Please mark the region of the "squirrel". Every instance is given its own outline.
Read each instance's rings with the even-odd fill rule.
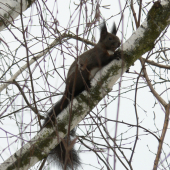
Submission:
[[[116,36],[117,30],[115,23],[114,22],[113,27],[111,33],[108,32],[107,29],[105,21],[104,21],[101,27],[100,36],[99,42],[91,49],[85,52],[79,56],[78,57],[72,64],[69,69],[66,80],[66,87],[64,93],[62,97],[48,113],[48,115],[45,120],[44,123],[43,127],[55,124],[55,118],[60,114],[62,110],[66,108],[72,99],[81,93],[82,91],[87,90],[91,87],[90,84],[91,79],[92,79],[99,70],[110,62],[115,59],[120,59],[118,58],[113,55],[115,51],[120,45],[120,41],[118,37]],[[65,137],[50,153],[47,159],[54,160],[56,164],[60,165],[64,170],[69,169],[76,169],[76,167],[80,165],[80,160],[78,154],[74,148],[68,149],[65,146],[67,142],[68,138],[68,137]],[[74,129],[70,132],[70,136],[75,136],[75,129]],[[71,142],[70,137],[69,139],[69,143]]]

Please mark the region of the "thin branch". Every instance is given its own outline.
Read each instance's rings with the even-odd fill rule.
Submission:
[[[110,144],[106,138],[104,136],[98,124],[92,116],[90,114],[90,116],[95,123],[98,128],[99,131],[102,137],[110,148],[111,150],[112,148],[112,150],[116,156],[117,158],[126,169],[128,170],[127,166],[126,166],[122,160],[121,160],[116,151]],[[103,129],[107,134],[109,136],[110,136],[107,131],[105,127],[104,128],[103,124],[101,124]],[[112,141],[115,142],[113,143],[117,145],[114,138],[113,140],[112,138]],[[125,156],[126,155],[123,155],[126,161],[128,162],[128,161]],[[120,148],[118,146],[118,148],[120,152]],[[98,119],[99,120],[100,120],[99,116]],[[94,111],[93,113],[95,114]]]
[[[139,79],[141,75],[142,69],[137,79],[136,85],[135,96],[135,108],[136,122],[136,128],[137,126],[136,131],[136,137],[133,148],[132,153],[130,157],[129,163],[131,164],[132,160],[135,150],[138,138],[139,126],[138,116],[137,111],[136,102],[137,104],[137,97],[138,85]]]
[[[166,110],[164,123],[162,132],[159,144],[158,149],[154,163],[154,165],[153,170],[157,170],[158,166],[158,164],[160,157],[162,149],[163,143],[168,126],[169,122],[170,109],[169,111],[170,107],[170,103],[165,106],[165,110]]]
[[[139,10],[138,19],[138,23],[137,27],[141,26],[140,25],[141,14],[142,6],[142,0],[140,0]]]
[[[133,0],[131,0],[131,5],[130,5],[133,15],[135,22],[136,28],[138,28],[138,23],[135,10],[134,9],[133,4]]]
[[[138,125],[135,125],[121,121],[113,120],[107,118],[107,120],[107,121],[116,122],[127,125],[128,126],[136,127]],[[138,127],[153,135],[158,141],[159,142],[160,141],[158,137],[153,133],[147,129],[139,125],[138,126]],[[101,116],[101,118],[102,118],[106,119],[106,118]],[[79,125],[81,125],[80,123]]]
[[[143,69],[144,76],[149,87],[152,93],[161,104],[165,107],[166,107],[167,103],[163,100],[164,99],[160,97],[160,96],[153,87],[150,81],[147,73],[146,70],[143,59],[141,57],[140,59]]]
[[[31,105],[28,101],[25,95],[25,94],[20,86],[17,82],[18,81],[13,80],[12,82],[8,82],[8,83],[15,84],[23,97],[26,103],[31,110],[36,114],[37,114],[36,109],[33,107]]]
[[[87,137],[85,136],[77,136],[78,138],[82,138],[82,139],[87,141],[88,142],[95,144],[95,146],[100,146],[105,148],[109,146],[96,142],[95,142],[89,139],[86,138],[89,137],[87,138],[91,137],[87,135]],[[131,150],[131,148],[122,147],[118,146],[119,147],[114,147],[117,148],[126,149]],[[98,123],[100,125],[105,123]],[[97,149],[100,150],[100,148]],[[90,123],[89,126],[91,125]],[[88,125],[87,123],[86,125]],[[96,125],[95,123],[94,125]],[[103,138],[102,137],[102,139],[103,139]]]
[[[152,65],[159,67],[159,68],[170,69],[170,66],[166,65],[159,64],[154,62],[154,61],[149,60],[142,57],[142,58],[144,61],[145,62]]]
[[[105,160],[103,160],[97,152],[96,150],[95,152],[95,150],[91,148],[83,142],[83,139],[82,141],[79,137],[78,139],[83,145],[84,146],[95,153],[100,160],[104,163],[108,170],[109,169],[111,168],[107,165]]]
[[[122,148],[118,146],[116,142],[115,138],[112,138],[109,133],[103,125],[105,123],[102,123],[100,118],[97,119],[101,122],[101,127],[102,125],[103,129],[109,138],[112,139],[112,140],[114,144],[114,148],[113,149],[111,148],[112,149],[114,153],[116,153],[115,148],[117,148],[122,155],[124,159],[125,159],[129,166],[131,170],[133,170],[133,169],[130,162],[129,162],[124,153],[120,148]],[[119,157],[118,158],[119,160]]]
[[[23,5],[22,0],[21,1],[21,6],[20,11],[21,9],[20,14],[21,19],[22,33],[24,41],[24,46],[26,51],[27,61],[27,65],[29,73],[31,83],[32,93],[34,105],[35,107],[35,111],[38,116],[38,120],[40,128],[42,128],[42,126],[40,120],[40,116],[39,116],[37,107],[36,102],[34,88],[32,74],[29,62],[29,55],[28,53],[29,49],[28,51],[27,41],[25,35],[25,34],[27,30],[28,29],[24,29],[23,17],[22,17],[23,15],[22,14],[23,10],[22,12],[23,8],[22,10],[23,6],[22,8]]]

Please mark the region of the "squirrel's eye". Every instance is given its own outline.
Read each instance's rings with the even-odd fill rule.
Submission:
[[[111,36],[110,38],[109,36],[109,40],[112,40]]]

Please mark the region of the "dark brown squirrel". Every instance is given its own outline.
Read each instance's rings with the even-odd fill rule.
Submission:
[[[45,119],[44,126],[51,124],[55,124],[55,118],[59,115],[61,111],[67,107],[71,100],[83,91],[87,89],[87,92],[90,87],[90,81],[101,68],[106,65],[110,62],[115,59],[120,59],[113,55],[115,50],[120,46],[120,41],[118,37],[116,35],[117,31],[115,23],[113,25],[112,32],[110,33],[107,32],[107,28],[105,22],[102,23],[99,42],[91,49],[85,52],[76,59],[72,64],[69,69],[66,81],[66,86],[64,94],[62,97],[56,104],[49,112],[47,118]],[[54,160],[56,164],[60,165],[64,170],[67,169],[76,169],[77,166],[80,165],[80,160],[78,154],[74,148],[66,152],[66,148],[64,147],[67,142],[67,137],[64,139],[66,142],[62,142],[58,145],[51,151],[48,158]],[[70,133],[71,136],[75,136],[75,130],[73,129]]]

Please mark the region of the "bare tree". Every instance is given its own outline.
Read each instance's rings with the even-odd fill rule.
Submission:
[[[49,167],[50,162],[40,161],[45,160],[51,149],[61,141],[67,134],[69,130],[77,126],[77,140],[72,143],[79,147],[78,152],[82,153],[82,166],[90,166],[90,168],[109,169],[145,169],[140,165],[139,160],[151,159],[153,161],[147,164],[148,169],[169,169],[169,161],[170,151],[168,140],[164,137],[168,133],[169,111],[169,79],[168,70],[170,69],[169,62],[169,41],[170,3],[168,0],[152,2],[153,1],[120,1],[114,2],[114,13],[110,14],[113,5],[106,5],[106,1],[89,1],[71,2],[33,1],[23,1],[21,0],[15,10],[13,1],[1,2],[1,42],[0,65],[0,101],[1,105],[0,122],[1,137],[3,142],[3,148],[0,148],[1,162],[0,169],[28,169],[39,162],[36,166],[40,169]],[[118,35],[122,42],[121,46],[114,54],[121,56],[121,60],[112,62],[97,73],[91,83],[92,86],[89,92],[85,91],[73,100],[69,106],[57,117],[58,127],[57,136],[55,128],[44,128],[39,132],[42,127],[42,122],[48,111],[57,101],[62,94],[67,73],[69,66],[80,54],[94,46],[97,41],[98,36],[96,31],[99,26],[99,21],[101,22],[104,16],[107,23],[111,23],[113,19],[117,21],[119,33]],[[94,160],[99,164],[91,162],[85,165],[87,152],[97,156]],[[140,148],[140,141],[148,144],[147,153],[146,149]],[[108,11],[108,18],[104,15],[103,11]],[[130,69],[129,73],[123,74],[129,67]],[[145,149],[144,157],[140,152]],[[32,5],[26,12],[25,10],[32,4]],[[152,145],[157,147],[150,149]],[[72,114],[70,120],[70,111]],[[144,139],[146,135],[148,139]]]

